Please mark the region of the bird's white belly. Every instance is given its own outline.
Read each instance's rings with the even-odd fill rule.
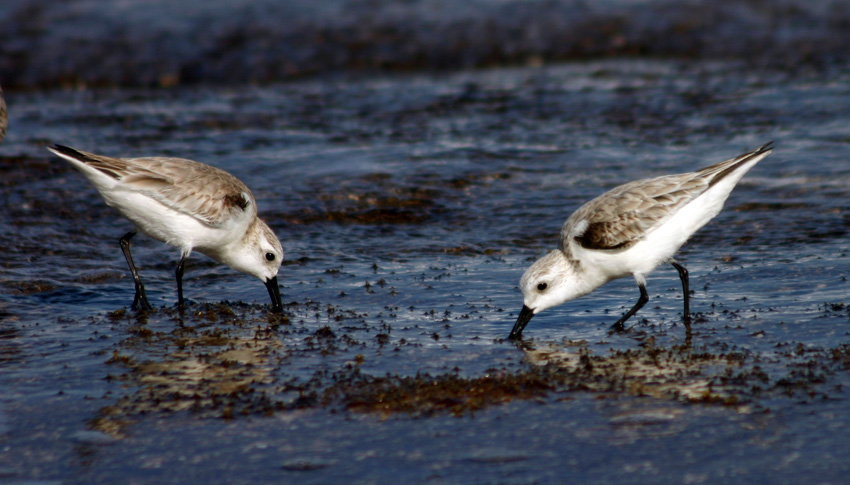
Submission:
[[[609,281],[633,274],[646,275],[663,262],[669,260],[684,243],[699,229],[719,213],[732,188],[719,186],[713,188],[682,208],[663,224],[647,234],[643,239],[626,250],[618,251],[582,250],[580,259],[596,272],[600,280]]]
[[[194,248],[220,245],[228,239],[227,231],[208,225],[194,217],[174,210],[142,194],[134,192],[116,190],[103,194],[105,201],[134,223],[139,230],[158,240],[180,248],[186,253]]]

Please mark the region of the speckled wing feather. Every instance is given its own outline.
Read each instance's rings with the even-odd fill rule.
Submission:
[[[223,170],[198,162],[185,159],[162,157],[152,157],[125,159],[107,157],[65,147],[57,146],[60,150],[118,180],[129,188],[144,194],[175,210],[192,216],[212,226],[223,226],[234,218],[243,218],[252,219],[257,213],[255,201],[249,189],[242,182]]]
[[[694,172],[634,181],[615,188],[581,206],[566,222],[561,230],[560,243],[561,250],[569,254],[569,244],[575,243],[586,249],[603,250],[622,250],[632,246],[672,216],[680,208],[692,201],[747,161],[771,149],[770,143],[753,151]]]

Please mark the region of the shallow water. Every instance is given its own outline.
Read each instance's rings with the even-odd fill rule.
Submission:
[[[331,482],[338,481],[552,482],[568,476],[582,482],[759,480],[839,482],[849,470],[846,440],[850,340],[848,230],[850,72],[839,69],[814,75],[750,69],[744,63],[611,60],[532,68],[307,80],[263,86],[8,92],[10,129],[0,151],[4,206],[0,234],[2,274],[0,337],[0,478],[11,481],[104,482],[181,482],[206,480]],[[516,282],[527,264],[557,244],[557,230],[572,210],[610,187],[638,178],[687,171],[737,155],[773,139],[777,149],[742,180],[721,214],[694,237],[676,257],[690,270],[696,320],[690,340],[680,323],[681,291],[675,270],[664,265],[649,277],[650,301],[624,334],[608,334],[609,327],[639,296],[634,282],[625,278],[534,318],[526,330],[527,349],[504,341],[522,304]],[[52,142],[115,156],[171,155],[200,160],[231,171],[253,188],[262,216],[283,240],[287,259],[280,276],[286,316],[267,315],[267,293],[260,283],[194,254],[187,266],[184,288],[192,306],[178,313],[173,271],[179,252],[139,235],[133,249],[156,313],[141,319],[126,311],[134,289],[116,240],[131,227],[105,205],[83,177],[43,148]]]

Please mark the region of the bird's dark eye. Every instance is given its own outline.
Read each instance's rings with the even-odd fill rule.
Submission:
[[[543,282],[544,283],[539,283],[537,286],[538,291],[543,291],[547,289],[548,285],[547,283]]]
[[[274,261],[276,257],[274,253],[269,252],[265,254],[265,259],[269,262],[270,262]]]

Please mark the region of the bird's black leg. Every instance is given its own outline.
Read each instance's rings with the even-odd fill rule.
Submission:
[[[135,285],[135,294],[133,303],[131,308],[143,311],[151,311],[152,307],[148,301],[145,292],[144,287],[132,258],[130,250],[130,239],[137,233],[134,231],[130,231],[120,238],[120,242],[121,248],[132,274]]]
[[[687,328],[690,329],[689,295],[689,282],[687,269],[685,268],[676,261],[671,259],[670,262],[677,270],[682,283],[684,306],[683,320]]]
[[[624,322],[632,316],[639,310],[648,302],[649,298],[644,284],[638,281],[638,285],[640,290],[640,297],[637,303],[625,314],[615,323],[611,326],[613,330],[620,331],[624,330]]]
[[[185,256],[182,256],[177,266],[176,270],[176,274],[178,297],[178,306],[183,307],[184,303],[182,283],[182,279],[184,270],[185,260]]]

